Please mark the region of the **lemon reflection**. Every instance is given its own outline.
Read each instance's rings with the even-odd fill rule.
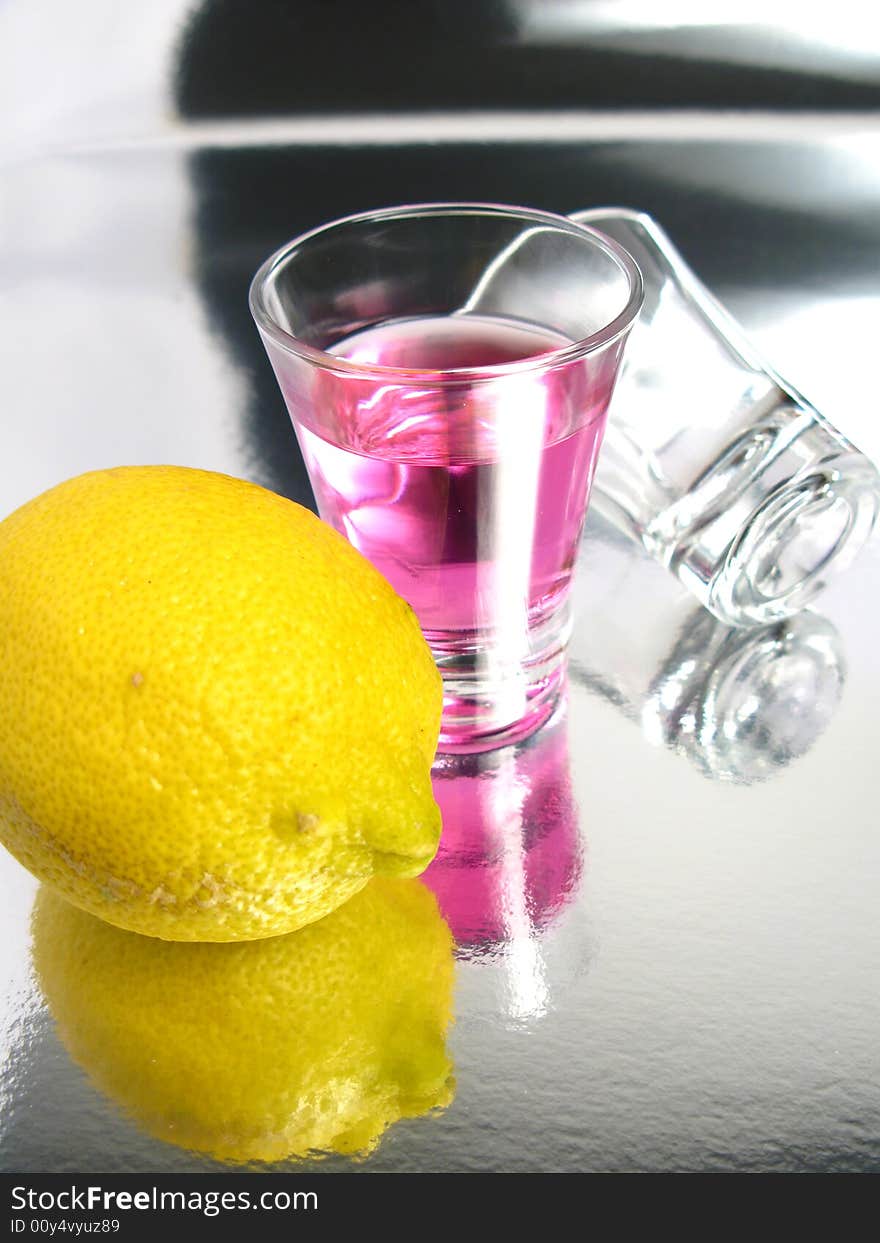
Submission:
[[[73,907],[45,887],[39,891],[33,914],[33,954],[37,974],[64,1045],[95,1083],[156,1137],[230,1162],[276,1161],[321,1151],[364,1156],[375,1147],[387,1125],[450,1104],[454,1089],[445,1036],[452,1017],[453,941],[432,894],[417,880],[377,878],[345,905],[321,921],[288,935],[249,943],[203,944],[166,942],[117,929]]]

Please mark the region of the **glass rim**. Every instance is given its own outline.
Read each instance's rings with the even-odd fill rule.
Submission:
[[[427,376],[434,387],[465,380],[495,379],[509,375],[555,368],[586,356],[624,336],[632,326],[643,303],[643,282],[641,272],[632,256],[619,244],[596,229],[551,212],[496,203],[450,201],[400,205],[356,213],[324,223],[290,240],[271,254],[257,269],[249,288],[249,307],[257,327],[281,348],[324,370],[340,374],[367,378],[388,377],[398,384],[425,383]],[[604,326],[592,334],[554,350],[500,364],[442,370],[423,368],[398,368],[349,360],[306,343],[279,325],[266,308],[264,292],[270,279],[302,245],[323,234],[360,222],[457,215],[482,215],[515,218],[551,227],[560,232],[587,239],[616,263],[629,281],[629,295],[622,310]]]

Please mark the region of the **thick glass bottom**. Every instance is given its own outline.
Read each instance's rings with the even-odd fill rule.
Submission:
[[[541,727],[553,713],[565,680],[566,660],[565,651],[570,632],[570,608],[566,601],[513,646],[499,641],[499,637],[432,633],[427,636],[443,679],[443,709],[438,750],[439,754],[461,754],[482,752],[520,742]]]

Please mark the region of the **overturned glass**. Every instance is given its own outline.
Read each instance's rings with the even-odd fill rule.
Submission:
[[[593,493],[594,508],[640,542],[718,618],[731,626],[761,626],[791,616],[818,595],[832,576],[849,565],[870,534],[880,506],[880,476],[872,463],[759,357],[736,322],[702,285],[656,222],[646,214],[619,208],[599,208],[575,213],[571,219],[597,229],[623,246],[641,267],[645,305],[633,331],[615,393]]]

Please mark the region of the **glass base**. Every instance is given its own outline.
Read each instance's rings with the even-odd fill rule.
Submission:
[[[829,579],[848,568],[872,532],[878,512],[878,475],[871,462],[855,453],[822,463],[778,487],[746,522],[711,585],[707,606],[718,616],[739,625],[760,625],[790,617],[810,603],[825,587]]]
[[[762,419],[746,429],[726,447],[680,500],[656,517],[642,533],[643,544],[683,582],[717,618],[732,626],[763,626],[794,615],[822,591],[830,577],[847,567],[870,535],[880,507],[880,476],[871,462],[852,447],[809,406],[795,404],[779,390],[780,401]]]
[[[438,754],[463,754],[484,752],[522,741],[542,726],[553,713],[565,682],[566,648],[570,632],[570,609],[567,601],[527,633],[524,657],[516,659],[498,640],[480,642],[477,636],[430,633],[426,636],[443,679],[443,706]]]

